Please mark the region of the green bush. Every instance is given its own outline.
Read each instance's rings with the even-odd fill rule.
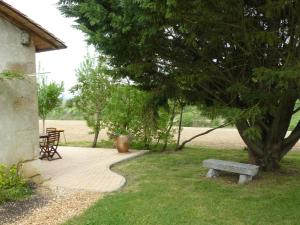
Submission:
[[[18,200],[30,195],[31,193],[31,188],[30,188],[28,183],[18,174],[17,167],[13,166],[9,168],[3,165],[0,165],[0,203],[7,201],[11,201]]]

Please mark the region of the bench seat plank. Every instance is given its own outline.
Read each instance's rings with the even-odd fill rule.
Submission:
[[[255,165],[249,164],[240,163],[236,162],[228,161],[213,159],[203,160],[203,166],[207,168],[212,169],[230,172],[236,173],[244,175],[255,176],[258,172],[259,168],[260,167]]]

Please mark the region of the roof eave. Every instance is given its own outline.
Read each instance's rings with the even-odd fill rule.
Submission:
[[[67,47],[64,42],[57,38],[57,37],[29,18],[24,14],[5,2],[1,0],[0,1],[0,13],[4,14],[5,17],[21,29],[23,29],[37,36],[43,41],[52,47],[38,48],[36,45],[36,52],[43,52],[53,50],[65,49]]]

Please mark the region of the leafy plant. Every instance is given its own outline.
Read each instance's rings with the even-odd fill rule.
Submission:
[[[165,141],[170,142],[172,135],[172,128],[168,129],[171,114],[167,109],[159,106],[156,101],[157,99],[153,94],[142,91],[133,85],[132,84],[115,84],[112,89],[111,95],[103,112],[103,119],[108,127],[109,131],[118,134],[130,135],[133,142],[138,143],[143,143],[143,147],[148,149],[157,145],[161,142]]]
[[[102,113],[107,103],[109,96],[111,92],[111,86],[108,74],[108,69],[106,63],[106,59],[102,57],[96,59],[91,57],[88,54],[84,61],[76,72],[77,78],[77,83],[70,91],[74,96],[73,101],[78,109],[82,112],[84,119],[87,121],[87,125],[93,129],[94,139],[92,147],[96,147],[100,130],[104,127],[104,123],[101,121],[102,117]]]
[[[49,83],[47,81],[47,77],[43,76],[38,83],[38,105],[39,115],[40,117],[43,121],[43,130],[45,133],[45,122],[47,115],[61,104],[62,100],[60,97],[64,90],[63,83],[58,84],[58,83],[53,82],[53,81]]]
[[[18,174],[17,167],[13,166],[9,168],[5,166],[0,164],[0,203],[6,201],[15,200],[20,199],[27,196],[31,194],[31,190],[28,183]]]

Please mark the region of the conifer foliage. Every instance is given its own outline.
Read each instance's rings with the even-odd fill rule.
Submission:
[[[177,93],[191,103],[204,106],[208,111],[214,111],[235,122],[237,128],[248,148],[250,162],[257,164],[268,171],[278,168],[280,160],[291,150],[300,137],[300,121],[290,135],[286,135],[292,115],[298,110],[294,107],[299,98],[300,90],[299,46],[300,42],[300,2],[296,0],[279,0],[275,1],[261,0],[229,0],[213,1],[191,0],[187,1],[173,0],[61,0],[59,4],[63,13],[67,16],[75,18],[79,28],[87,34],[89,42],[95,46],[101,53],[110,56],[112,65],[116,70],[116,75],[121,77],[128,76],[146,90],[156,89],[162,90],[171,98]]]

